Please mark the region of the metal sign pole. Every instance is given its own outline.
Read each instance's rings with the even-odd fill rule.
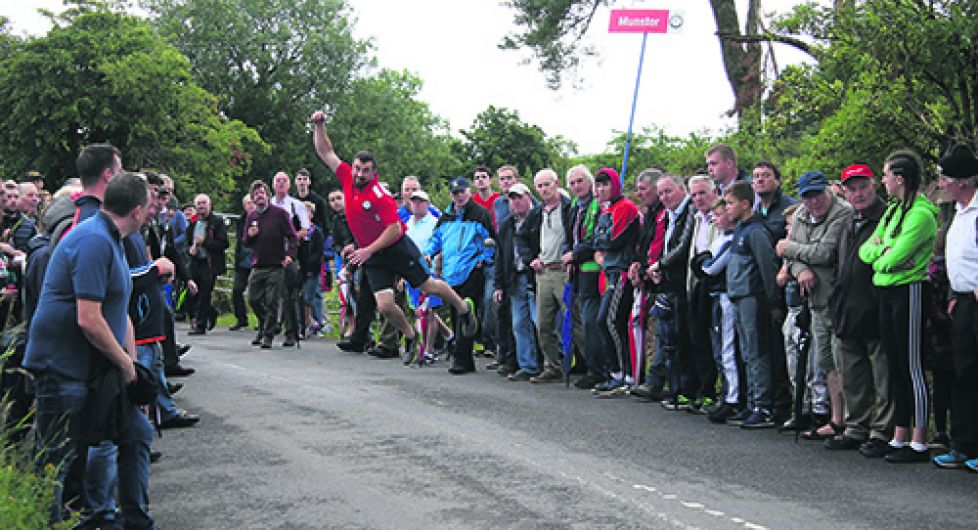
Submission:
[[[633,126],[643,67],[648,33],[642,33],[642,43],[635,85],[625,146],[622,168],[620,176],[622,188],[624,188],[630,150],[630,144],[633,130]]]

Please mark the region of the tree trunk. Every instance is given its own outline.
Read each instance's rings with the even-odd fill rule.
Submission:
[[[738,15],[736,9],[735,0],[710,0],[716,23],[718,37],[727,78],[735,97],[734,107],[729,111],[730,116],[736,114],[739,119],[743,119],[745,110],[758,107],[764,89],[762,79],[762,50],[760,42],[741,43],[736,41],[737,36],[757,34],[759,29],[761,0],[750,0],[746,19],[745,32],[741,33]]]

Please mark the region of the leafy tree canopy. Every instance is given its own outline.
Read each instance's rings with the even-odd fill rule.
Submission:
[[[313,110],[332,103],[349,90],[351,82],[367,62],[368,43],[354,38],[352,14],[346,0],[141,0],[140,4],[155,17],[153,23],[190,61],[194,79],[203,87],[219,96],[218,107],[223,114],[255,128],[271,146],[268,156],[254,161],[253,174],[255,178],[268,178],[278,170],[293,172],[299,168],[312,166],[315,159],[304,123]]]
[[[153,167],[173,175],[180,186],[216,192],[215,200],[220,201],[220,192],[232,189],[235,178],[246,172],[255,155],[261,153],[265,146],[258,134],[239,121],[226,119],[217,112],[215,97],[195,84],[185,57],[158,36],[146,22],[134,16],[109,12],[101,7],[84,6],[64,12],[47,35],[18,43],[0,62],[0,165],[9,174],[17,174],[29,169],[40,169],[55,187],[75,172],[75,159],[83,146],[96,142],[109,142],[121,149],[126,168]]]

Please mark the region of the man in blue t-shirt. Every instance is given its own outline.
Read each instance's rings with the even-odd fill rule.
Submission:
[[[32,321],[23,366],[36,375],[36,427],[40,454],[36,460],[40,473],[48,463],[58,467],[61,484],[81,449],[79,445],[86,409],[89,382],[97,371],[118,371],[123,385],[135,381],[134,359],[135,347],[132,328],[128,316],[128,306],[132,285],[121,239],[138,230],[148,198],[145,183],[137,176],[126,173],[114,177],[106,188],[101,210],[71,230],[61,241],[52,254],[41,291],[39,304]],[[61,520],[61,487],[56,489],[51,521]]]

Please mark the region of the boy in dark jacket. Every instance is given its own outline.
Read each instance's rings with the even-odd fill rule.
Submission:
[[[732,237],[732,253],[726,269],[727,294],[736,308],[735,325],[742,357],[745,365],[748,391],[748,406],[744,411],[729,418],[726,422],[747,429],[770,428],[775,426],[772,410],[770,345],[773,334],[772,321],[779,323],[783,320],[782,295],[776,281],[778,266],[771,235],[753,211],[754,193],[749,184],[736,181],[725,189],[724,196],[730,218],[738,223]]]

